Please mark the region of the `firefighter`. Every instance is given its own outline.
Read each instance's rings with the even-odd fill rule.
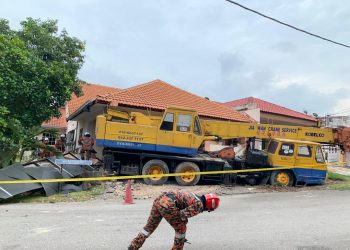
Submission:
[[[94,141],[94,140],[91,136],[89,132],[85,132],[83,137],[79,139],[79,144],[82,145],[81,152],[80,150],[81,159],[90,160],[91,158],[91,154],[95,152],[93,149]]]
[[[65,152],[65,148],[66,138],[65,134],[61,134],[60,137],[60,139],[56,140],[55,147],[58,150],[63,153]]]
[[[188,218],[195,216],[204,211],[208,211],[209,212],[215,210],[219,204],[219,199],[217,195],[209,193],[201,196],[187,192],[164,192],[154,200],[150,215],[146,225],[143,229],[131,243],[128,248],[128,250],[135,250],[140,248],[148,237],[152,234],[164,217],[170,225],[174,228],[175,232],[174,244],[173,245],[172,250],[179,250],[183,249],[186,238],[186,225],[188,221]]]
[[[40,150],[39,155],[40,158],[49,158],[54,156],[54,152],[53,154],[52,149],[50,150],[49,138],[48,137],[44,137],[42,140],[43,144],[44,144],[42,149]]]

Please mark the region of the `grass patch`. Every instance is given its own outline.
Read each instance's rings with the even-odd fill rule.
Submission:
[[[339,174],[338,173],[328,172],[328,177],[326,177],[330,180],[337,181],[349,181],[350,183],[350,176]]]
[[[340,174],[331,172],[328,172],[328,176],[327,179],[330,180],[335,181],[339,181],[343,183],[339,183],[329,184],[328,187],[335,190],[350,190],[350,176]]]
[[[341,183],[339,184],[333,184],[329,185],[329,188],[336,190],[350,190],[350,183],[345,183],[341,184]]]
[[[18,195],[8,199],[0,201],[0,204],[23,203],[44,203],[67,202],[80,202],[90,200],[94,198],[99,195],[103,194],[105,189],[103,185],[92,186],[89,190],[78,192],[74,192],[67,194],[57,194],[49,196],[48,197],[43,194],[22,195]]]

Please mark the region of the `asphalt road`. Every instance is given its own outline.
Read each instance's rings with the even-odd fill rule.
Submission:
[[[203,213],[191,219],[188,225],[187,239],[193,244],[186,244],[186,249],[298,249],[302,250],[317,249],[350,249],[350,191],[312,191],[308,192],[243,194],[221,197],[221,204],[219,209],[212,213]],[[110,201],[97,200],[81,203],[27,204],[0,205],[0,249],[72,249],[76,250],[85,249],[126,249],[129,242],[135,236],[145,223],[151,206],[152,200],[137,201],[132,205],[124,205],[119,201]],[[142,249],[170,249],[174,235],[173,231],[166,222],[162,221],[161,225],[147,241]]]

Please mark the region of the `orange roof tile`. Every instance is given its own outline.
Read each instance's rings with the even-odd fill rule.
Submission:
[[[66,106],[68,106],[68,114],[71,114],[88,101],[91,100],[95,99],[98,95],[101,95],[109,93],[116,93],[120,91],[121,91],[121,89],[89,83],[82,83],[81,86],[83,95],[79,97],[78,97],[74,94],[72,94],[71,100],[67,102]],[[67,117],[65,108],[61,108],[61,117],[59,118],[53,118],[46,122],[41,125],[44,127],[67,128],[66,116]]]
[[[196,110],[200,116],[229,120],[247,122],[251,121],[248,117],[221,104],[211,101],[188,92],[160,80],[155,80],[150,82],[125,89],[116,93],[112,93],[99,96],[96,100],[109,102],[111,106],[125,105],[134,107],[147,108],[158,110],[163,110],[170,106],[176,106],[188,108]]]
[[[72,94],[72,96],[71,100],[67,103],[68,107],[68,113],[71,114],[88,101],[91,100],[95,99],[97,96],[107,94],[117,93],[121,91],[121,89],[105,86],[94,84],[86,83],[88,84],[81,84],[82,92],[84,93],[82,96],[78,97],[74,94]]]
[[[291,117],[296,118],[312,121],[317,121],[317,119],[313,117],[300,112],[295,111],[275,104],[256,98],[252,97],[248,97],[246,98],[240,99],[224,103],[227,107],[236,107],[251,104],[255,105],[259,109],[264,112],[277,114]]]
[[[51,128],[66,128],[67,126],[66,116],[66,112],[65,108],[62,108],[60,109],[61,115],[59,118],[53,118],[47,121],[42,124],[42,127]]]

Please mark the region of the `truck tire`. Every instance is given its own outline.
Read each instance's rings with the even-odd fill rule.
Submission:
[[[156,159],[154,159],[149,161],[145,164],[144,165],[142,169],[142,175],[157,174],[167,174],[169,173],[169,169],[167,165],[164,161]],[[143,179],[146,184],[151,185],[161,185],[165,183],[168,179],[168,177],[153,177],[151,178],[145,178]]]
[[[293,186],[294,181],[294,177],[292,173],[290,171],[286,170],[279,170],[275,171],[272,171],[270,178],[270,183],[271,185],[284,186]]]
[[[200,172],[200,170],[196,163],[190,162],[182,162],[177,167],[176,166],[175,173],[184,173],[188,172],[189,174],[189,175],[180,176],[176,176],[175,178],[177,183],[182,186],[192,186],[196,185],[199,181],[200,179],[200,175],[195,175],[189,173],[193,172]]]

